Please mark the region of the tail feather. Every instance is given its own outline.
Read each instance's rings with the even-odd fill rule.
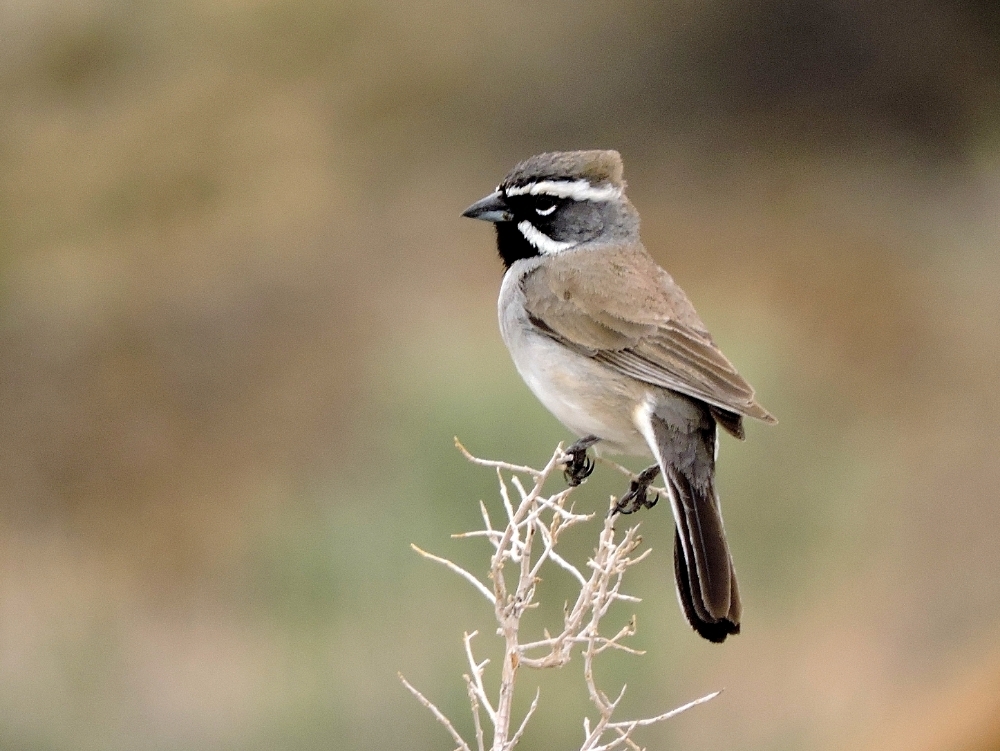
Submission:
[[[675,511],[682,543],[682,549],[692,585],[692,593],[697,596],[696,609],[706,619],[716,620],[728,616],[731,603],[731,586],[732,572],[721,518],[711,487],[696,489],[684,475],[674,465],[667,470],[668,487],[672,501],[676,498]]]
[[[739,633],[741,607],[732,560],[728,548],[719,505],[714,488],[714,459],[716,435],[715,424],[706,408],[704,424],[693,431],[678,430],[656,415],[650,416],[657,447],[657,458],[664,476],[676,523],[674,565],[678,596],[688,621],[701,636],[713,642],[721,642],[730,634]]]
[[[697,574],[689,574],[682,550],[680,534],[675,532],[674,564],[677,593],[684,614],[691,626],[700,636],[714,643],[722,643],[731,634],[736,634],[740,632],[739,614],[719,620],[709,620],[703,613],[699,613],[697,602],[692,593],[698,589]],[[732,577],[732,596],[738,602],[735,577]]]

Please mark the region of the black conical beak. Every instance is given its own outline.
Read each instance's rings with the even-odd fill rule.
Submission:
[[[495,223],[512,221],[514,217],[510,210],[501,191],[497,190],[468,207],[462,214],[463,217],[478,219]]]

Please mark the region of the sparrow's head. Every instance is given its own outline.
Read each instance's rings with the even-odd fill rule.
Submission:
[[[638,235],[638,215],[624,194],[623,165],[617,151],[593,151],[552,152],[536,155],[520,163],[504,178],[495,191],[466,209],[462,216],[493,222],[496,226],[498,251],[507,269],[518,259],[556,253],[589,243],[598,244],[636,240]]]

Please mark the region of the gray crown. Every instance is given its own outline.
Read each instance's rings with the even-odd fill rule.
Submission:
[[[584,151],[550,152],[535,155],[516,165],[504,179],[500,187],[507,188],[545,180],[585,180],[595,187],[609,184],[622,188],[626,187],[623,178],[623,165],[619,152],[612,150],[586,150]]]

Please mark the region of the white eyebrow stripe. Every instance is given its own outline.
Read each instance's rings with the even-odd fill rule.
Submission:
[[[528,242],[542,254],[554,254],[572,248],[578,244],[575,242],[564,242],[554,240],[535,228],[529,221],[525,220],[518,223],[517,227]]]
[[[571,181],[544,181],[534,182],[519,186],[512,186],[505,189],[504,193],[508,196],[533,195],[545,195],[560,198],[567,198],[578,201],[584,201],[607,202],[621,197],[622,189],[613,185],[607,185],[595,188],[586,179]]]

